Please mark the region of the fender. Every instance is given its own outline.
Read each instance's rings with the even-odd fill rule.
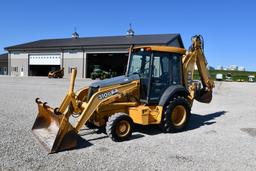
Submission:
[[[180,85],[172,85],[170,86],[166,89],[161,97],[158,105],[161,106],[165,106],[171,99],[175,94],[181,95],[185,97],[189,95],[189,92],[188,91],[184,86]]]

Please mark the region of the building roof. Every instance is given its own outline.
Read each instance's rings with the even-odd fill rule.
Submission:
[[[0,54],[0,58],[8,58],[8,53],[3,53],[5,54]]]
[[[167,45],[171,43],[173,41],[178,40],[180,44],[181,47],[184,47],[183,44],[180,34],[155,34],[151,35],[145,35],[123,36],[115,36],[93,37],[89,37],[74,39],[70,38],[58,39],[47,39],[35,41],[18,45],[7,47],[4,49],[9,51],[12,50],[19,50],[40,49],[55,49],[76,48],[83,48],[97,46],[116,46],[145,45]]]
[[[4,64],[8,65],[8,53],[4,53],[6,54],[0,54],[0,62],[1,64],[6,63]]]

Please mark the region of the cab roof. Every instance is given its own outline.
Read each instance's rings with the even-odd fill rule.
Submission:
[[[132,48],[137,50],[140,49],[144,49],[146,51],[152,51],[167,52],[171,52],[180,54],[184,55],[186,52],[187,51],[183,48],[174,47],[170,46],[139,46]]]

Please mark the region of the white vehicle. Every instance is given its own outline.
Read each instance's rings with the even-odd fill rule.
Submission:
[[[219,74],[221,73],[217,74],[216,75],[216,80],[218,81],[222,81],[223,79],[223,74]]]
[[[254,82],[255,80],[254,81],[255,77],[256,76],[250,75],[248,77],[248,82]]]

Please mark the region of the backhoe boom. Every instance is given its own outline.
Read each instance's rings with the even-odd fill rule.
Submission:
[[[203,40],[202,36],[198,35],[197,35],[192,38],[192,44],[189,51],[187,53],[183,58],[183,67],[184,79],[185,85],[190,92],[192,101],[195,98],[197,100],[204,103],[208,103],[211,101],[212,97],[212,90],[214,87],[214,83],[211,78],[209,72],[207,68],[207,63],[203,50]],[[201,90],[196,83],[193,83],[193,78],[195,67],[196,65],[197,67],[203,87]]]

